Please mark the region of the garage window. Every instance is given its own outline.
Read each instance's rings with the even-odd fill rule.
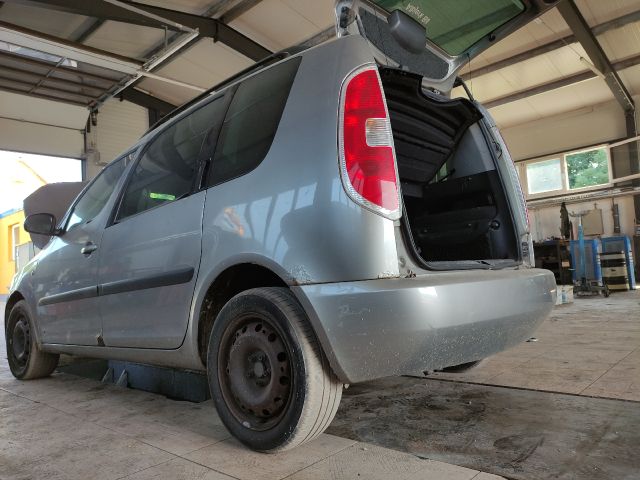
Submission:
[[[531,162],[526,165],[526,171],[528,183],[528,194],[536,194],[555,191],[563,189],[561,159],[557,158],[535,162]]]
[[[566,164],[567,170],[568,186],[570,190],[608,184],[610,180],[609,175],[609,162],[606,148],[597,148],[569,154],[565,155]]]
[[[244,81],[237,89],[222,127],[219,143],[214,159],[211,171],[209,185],[215,185],[248,173],[259,165],[269,151],[278,127],[293,81],[301,59],[293,59],[268,69]]]
[[[200,163],[206,152],[212,150],[215,139],[209,138],[209,134],[222,117],[224,108],[223,97],[219,97],[199,109],[183,118],[167,128],[151,141],[134,170],[125,191],[118,216],[118,220],[140,213],[157,206],[178,200],[193,191],[198,173]]]
[[[610,151],[608,146],[570,152],[551,158],[531,160],[520,164],[520,173],[529,198],[539,198],[597,188],[611,184]]]
[[[9,227],[10,233],[10,261],[15,261],[17,256],[16,253],[19,245],[20,235],[20,224],[14,224]]]

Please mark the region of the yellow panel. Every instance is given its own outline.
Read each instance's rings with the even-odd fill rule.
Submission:
[[[8,293],[8,288],[15,271],[15,263],[11,257],[11,240],[12,226],[16,224],[20,224],[19,244],[25,243],[30,241],[30,237],[24,230],[22,226],[24,219],[24,214],[21,210],[16,212],[4,215],[0,212],[0,294],[4,294]]]

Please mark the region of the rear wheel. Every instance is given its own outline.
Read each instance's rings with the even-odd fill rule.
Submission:
[[[14,377],[23,380],[34,379],[49,376],[57,366],[60,355],[43,352],[39,349],[34,335],[35,327],[24,300],[16,303],[10,313],[6,326],[5,334],[7,355],[9,366]]]
[[[316,438],[326,429],[334,416],[341,398],[342,385],[332,372],[302,308],[288,288],[254,288],[236,295],[228,302],[217,317],[209,340],[207,369],[212,397],[222,421],[232,434],[248,447],[258,451],[271,452],[286,450]]]

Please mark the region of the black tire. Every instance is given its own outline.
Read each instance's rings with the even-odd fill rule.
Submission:
[[[478,360],[457,365],[446,367],[441,370],[441,372],[452,373],[462,373],[470,370],[474,368],[480,364],[482,360]]]
[[[242,443],[253,450],[271,453],[290,449],[316,438],[327,428],[335,415],[342,395],[342,385],[333,373],[302,308],[293,294],[286,288],[270,287],[252,289],[236,295],[224,306],[214,323],[209,341],[207,357],[207,370],[211,394],[219,415],[227,429]]]
[[[13,306],[5,326],[5,335],[7,356],[10,369],[15,378],[22,380],[36,379],[49,376],[58,365],[59,355],[43,352],[37,344],[35,336],[35,326],[25,301],[21,300]]]

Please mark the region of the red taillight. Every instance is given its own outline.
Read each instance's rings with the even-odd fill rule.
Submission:
[[[347,193],[358,203],[388,218],[395,219],[400,218],[400,205],[398,179],[392,133],[387,109],[378,72],[373,65],[355,72],[348,77],[343,88],[340,115],[340,155],[342,178]]]

